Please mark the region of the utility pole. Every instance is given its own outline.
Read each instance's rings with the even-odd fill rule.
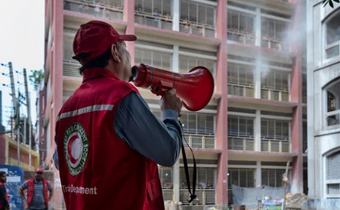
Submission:
[[[11,86],[12,98],[13,106],[13,110],[15,109],[16,105],[15,87],[14,78],[13,70],[12,66],[12,62],[10,62],[8,63],[10,75]],[[12,120],[10,121],[12,121],[11,130],[11,137],[13,140],[13,117],[15,116],[12,116]]]
[[[18,124],[16,124],[17,126],[16,125],[17,131],[17,148],[18,164],[19,168],[20,166],[20,98],[19,100],[20,96],[20,90],[18,87],[18,101],[16,101],[17,104],[16,109],[16,117],[18,120]]]
[[[29,170],[31,170],[31,126],[32,128],[31,121],[31,116],[30,103],[30,99],[28,91],[27,73],[25,68],[23,69],[24,77],[25,92],[26,98],[27,110],[27,114],[29,122]],[[25,131],[25,136],[26,134],[26,129]],[[26,122],[25,125],[26,127]]]

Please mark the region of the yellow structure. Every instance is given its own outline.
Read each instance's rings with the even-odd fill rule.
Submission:
[[[30,170],[29,165],[29,146],[21,143],[20,146],[20,165],[18,165],[17,144],[17,143],[18,142],[6,135],[5,138],[5,164],[19,166],[23,168],[25,170]],[[39,153],[33,150],[31,150],[31,161],[32,167],[31,165],[31,170],[35,170],[39,165]]]

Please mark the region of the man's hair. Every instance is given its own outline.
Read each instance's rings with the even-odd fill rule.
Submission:
[[[3,171],[0,171],[0,177],[1,177],[5,174],[7,173]]]
[[[103,68],[108,65],[111,54],[111,45],[104,53],[88,62],[89,63],[86,63],[79,68],[79,71],[80,75],[83,75],[84,71],[88,68],[98,67],[99,68]],[[81,60],[85,60],[88,55],[89,54],[84,53],[83,54],[79,54],[77,57]],[[118,45],[118,41],[117,43],[115,43],[116,48],[119,49],[120,45]]]

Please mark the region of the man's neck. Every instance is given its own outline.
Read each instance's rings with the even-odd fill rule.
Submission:
[[[43,179],[38,180],[35,178],[36,183],[37,182],[41,182],[42,180]]]

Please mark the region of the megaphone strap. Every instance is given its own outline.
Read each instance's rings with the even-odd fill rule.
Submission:
[[[195,198],[196,200],[197,196],[195,193],[196,187],[197,170],[196,166],[196,162],[194,154],[189,144],[186,142],[188,146],[191,151],[193,158],[194,167],[193,170],[193,180],[192,184],[193,184],[192,188],[192,192],[191,190],[189,173],[187,161],[184,144],[183,140],[182,143],[182,152],[184,167],[186,180],[190,197],[188,201],[190,204]],[[182,134],[185,141],[185,137],[182,130]],[[179,121],[181,128],[182,129],[182,123]]]

